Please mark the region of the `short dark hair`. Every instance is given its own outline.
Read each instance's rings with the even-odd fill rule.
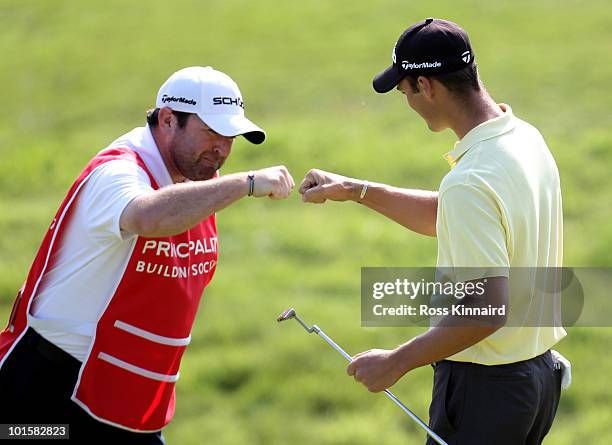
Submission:
[[[148,124],[151,128],[156,128],[159,123],[159,108],[155,108],[147,111],[146,119]],[[184,128],[189,118],[193,113],[189,113],[172,110],[172,114],[176,116],[179,128]]]
[[[482,89],[479,77],[476,62],[471,65],[455,72],[429,76],[424,76],[438,81],[444,85],[449,91],[457,96],[463,97],[470,93],[479,91]],[[419,91],[417,82],[418,76],[412,76],[410,75],[406,77],[414,93]]]

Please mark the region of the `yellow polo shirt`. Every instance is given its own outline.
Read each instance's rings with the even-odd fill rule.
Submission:
[[[436,231],[438,240],[437,267],[475,268],[459,271],[458,282],[500,275],[499,268],[531,267],[562,267],[562,206],[559,175],[556,164],[543,138],[537,129],[514,116],[509,105],[500,104],[503,115],[480,124],[465,135],[445,157],[452,169],[442,180],[439,190]],[[452,360],[491,365],[509,363],[529,359],[543,353],[567,334],[562,327],[503,327],[482,341],[448,358]],[[478,268],[498,268],[493,272]]]

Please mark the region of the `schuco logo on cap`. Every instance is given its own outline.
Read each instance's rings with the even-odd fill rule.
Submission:
[[[242,108],[244,108],[244,104],[241,98],[237,97],[236,98],[226,97],[214,97],[213,100],[213,105],[236,105]]]

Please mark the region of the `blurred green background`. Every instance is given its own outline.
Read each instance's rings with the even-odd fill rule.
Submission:
[[[66,190],[88,159],[117,136],[144,123],[145,110],[153,106],[158,87],[174,70],[189,65],[211,65],[230,74],[240,84],[249,117],[268,130],[268,141],[260,149],[238,139],[224,172],[241,171],[284,163],[298,182],[311,166],[405,187],[435,189],[449,168],[441,156],[453,146],[453,133],[432,134],[397,92],[377,96],[370,87],[373,74],[388,65],[395,40],[406,26],[431,15],[458,21],[470,34],[482,77],[491,95],[542,130],[561,171],[565,217],[565,264],[571,266],[608,266],[612,264],[612,184],[609,171],[612,160],[612,89],[612,6],[607,1],[394,1],[316,0],[297,2],[216,0],[200,1],[1,1],[0,5],[1,93],[3,113],[0,123],[0,314],[4,321],[45,230]],[[277,326],[275,315],[294,305],[307,321],[317,323],[352,354],[373,347],[393,347],[419,332],[411,329],[360,328],[360,266],[434,266],[437,242],[414,234],[356,204],[304,205],[296,194],[284,202],[246,199],[219,214],[221,256],[216,278],[207,291],[182,368],[176,417],[164,432],[169,444],[420,444],[425,439],[420,430],[385,397],[369,393],[344,375],[345,361],[319,339],[308,336],[296,325]],[[546,444],[612,443],[612,399],[606,377],[612,373],[612,329],[573,329],[557,348],[574,362],[574,386],[563,395],[557,418]],[[394,392],[425,420],[431,393],[431,368],[414,370],[394,387]]]

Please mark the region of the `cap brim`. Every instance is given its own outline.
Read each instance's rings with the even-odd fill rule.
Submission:
[[[259,144],[263,143],[266,137],[266,132],[256,125],[244,116],[237,114],[213,114],[203,115],[197,114],[203,122],[216,132],[224,136],[231,137],[242,135],[250,142],[254,144]]]
[[[376,92],[381,93],[386,93],[390,91],[396,87],[403,78],[405,76],[400,71],[395,65],[391,65],[386,69],[375,76],[373,80],[373,87]]]

